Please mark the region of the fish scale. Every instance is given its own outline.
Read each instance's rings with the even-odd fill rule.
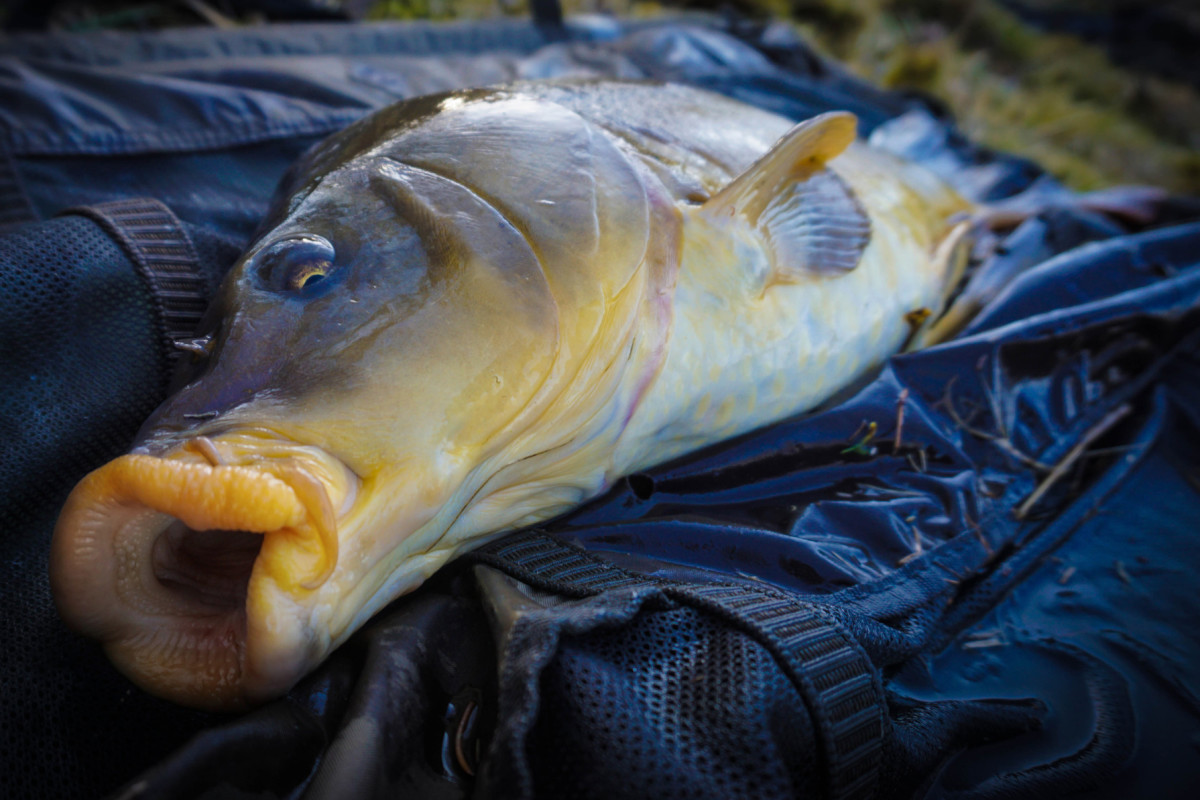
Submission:
[[[904,315],[919,309],[939,310],[946,295],[952,266],[935,258],[934,245],[948,233],[953,217],[971,206],[934,176],[918,167],[855,144],[828,166],[844,178],[864,204],[871,219],[871,239],[857,267],[843,275],[764,285],[772,267],[761,233],[738,218],[717,231],[691,207],[685,213],[685,247],[675,294],[673,321],[666,362],[623,436],[616,473],[627,473],[810,409],[859,379],[900,348],[913,331]]]

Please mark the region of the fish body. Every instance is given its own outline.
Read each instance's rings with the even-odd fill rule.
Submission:
[[[971,206],[931,173],[857,142],[849,114],[832,114],[801,124],[703,91],[676,86],[601,81],[524,84],[414,99],[380,111],[316,146],[287,176],[261,233],[226,279],[194,348],[204,351],[178,390],[146,423],[132,452],[84,477],[61,514],[52,549],[51,582],[66,621],[103,642],[112,660],[144,688],[182,703],[213,709],[240,708],[282,693],[384,605],[414,588],[453,556],[500,533],[565,512],[633,471],[811,408],[869,372],[910,339],[914,312],[938,311],[954,276],[955,217]]]

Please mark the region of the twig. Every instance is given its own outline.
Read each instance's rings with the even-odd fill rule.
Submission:
[[[909,526],[914,536],[913,545],[913,550],[898,561],[898,565],[902,566],[906,564],[910,561],[921,556],[924,551],[921,538],[921,534],[919,530],[914,524],[910,523]]]
[[[182,0],[182,3],[209,24],[219,29],[229,30],[237,26],[235,22],[202,0]]]
[[[1054,466],[1048,474],[1014,512],[1015,519],[1023,520],[1035,504],[1048,492],[1050,488],[1062,478],[1080,458],[1087,446],[1105,433],[1131,412],[1131,405],[1123,404],[1107,414],[1095,425],[1087,431],[1073,447]]]
[[[1003,630],[999,628],[986,630],[970,632],[966,634],[966,638],[970,640],[977,640],[999,638],[1003,638]]]
[[[902,446],[902,435],[906,403],[909,396],[909,388],[903,388],[898,396],[895,433],[892,450],[893,454],[897,454]]]
[[[1140,445],[1134,444],[1103,448],[1098,448],[1090,451],[1084,455],[1084,458],[1093,458],[1111,455],[1117,455],[1139,449]]]
[[[1039,472],[1047,472],[1051,470],[1050,466],[1031,457],[1025,454],[1015,447],[1007,437],[998,437],[993,440],[995,444],[1008,454],[1015,458],[1024,465]]]
[[[915,471],[924,474],[927,470],[927,459],[924,447],[916,451],[919,460],[914,460],[912,453],[907,454],[906,458]]]
[[[1008,439],[1009,435],[1007,428],[999,402],[999,395],[988,382],[983,373],[983,365],[981,364],[976,368],[980,373],[980,381],[984,389],[984,395],[987,400],[998,431],[1004,439]],[[994,367],[998,367],[998,360],[993,360]]]
[[[1041,472],[1050,472],[1051,467],[1023,453],[1013,445],[1006,436],[989,433],[968,424],[958,413],[951,394],[951,388],[957,376],[948,381],[943,399],[946,410],[951,419],[959,428],[976,437],[991,442],[1026,466]],[[993,408],[993,416],[997,412]]]
[[[957,572],[953,569],[935,559],[933,563],[958,579],[955,583],[965,579],[964,575]]]
[[[971,426],[959,415],[951,394],[952,388],[958,376],[953,376],[947,383],[944,391],[943,400],[943,404],[952,420],[959,428],[979,438],[990,441],[996,439],[996,435],[991,434]]]
[[[962,645],[963,649],[980,649],[1004,646],[1006,644],[1000,637],[990,637],[992,638],[978,639],[966,642]]]
[[[989,560],[995,555],[993,547],[987,540],[978,522],[967,517],[967,521],[974,533],[976,537],[983,547]]]

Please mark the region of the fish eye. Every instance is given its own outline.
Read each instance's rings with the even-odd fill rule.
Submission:
[[[313,287],[328,277],[333,271],[336,254],[332,245],[323,237],[313,234],[303,234],[283,238],[268,245],[255,256],[260,277],[265,287],[279,291],[299,292]]]

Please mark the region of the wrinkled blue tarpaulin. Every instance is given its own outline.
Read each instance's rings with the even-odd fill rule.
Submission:
[[[589,18],[558,29],[508,21],[466,25],[278,26],[243,30],[15,37],[0,42],[0,260],[8,292],[1,302],[0,493],[5,554],[0,592],[0,726],[5,762],[0,795],[82,797],[124,789],[122,796],[374,796],[931,797],[1196,797],[1200,698],[1196,529],[1200,514],[1200,224],[1165,225],[1183,206],[1161,212],[1158,228],[1133,235],[1109,219],[1051,201],[1058,193],[1033,164],[980,151],[932,117],[920,99],[872,90],[814,55],[783,30],[701,20],[633,23]],[[63,495],[84,472],[120,452],[164,390],[169,358],[156,340],[154,310],[127,248],[93,211],[50,218],[66,208],[134,197],[157,198],[179,217],[209,292],[252,232],[283,169],[312,142],[388,101],[462,85],[576,74],[687,80],[800,119],[831,108],[850,108],[877,142],[926,162],[980,200],[1031,190],[1047,206],[1008,236],[989,259],[993,274],[1029,267],[955,342],[893,359],[875,379],[838,405],[628,479],[602,499],[542,529],[504,539],[387,610],[287,698],[236,720],[183,711],[144,695],[111,670],[97,649],[66,632],[52,610],[44,568],[49,533]],[[717,598],[756,596],[834,642],[841,667],[804,650],[803,635],[749,622]]]

